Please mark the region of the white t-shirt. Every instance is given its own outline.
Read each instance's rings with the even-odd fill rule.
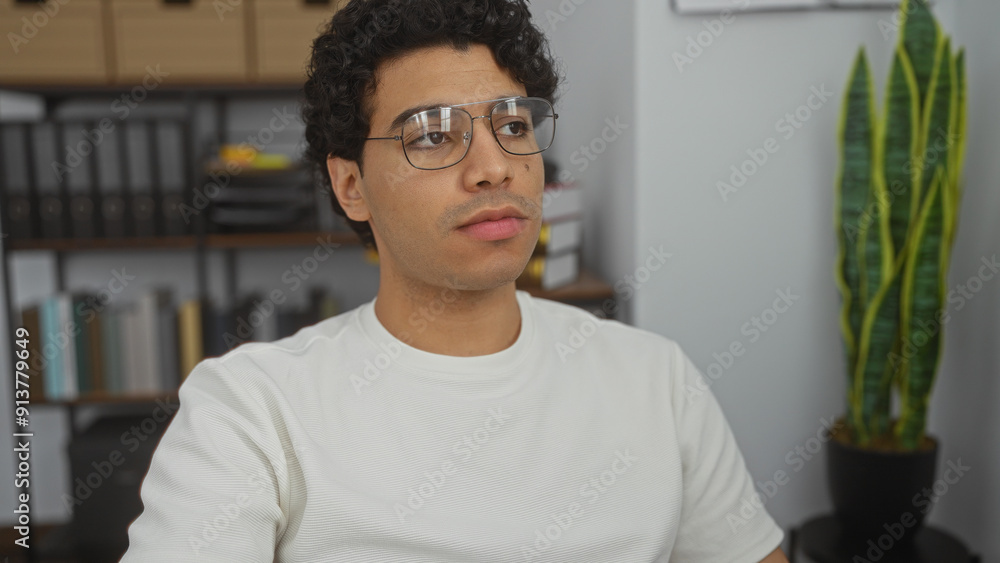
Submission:
[[[442,356],[410,347],[389,333],[374,314],[374,300],[273,343],[249,343],[197,365],[180,389],[180,407],[156,451],[141,491],[145,510],[129,529],[130,547],[122,562],[376,562],[757,563],[780,544],[783,533],[761,506],[728,424],[696,368],[671,339],[517,290],[522,325],[515,344],[497,353],[473,357]],[[433,307],[412,319],[414,332],[425,329],[441,311]]]

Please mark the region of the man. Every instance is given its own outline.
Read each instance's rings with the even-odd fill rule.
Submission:
[[[141,492],[146,510],[131,527],[127,561],[342,562],[784,562],[781,531],[759,504],[739,450],[718,405],[699,380],[700,374],[675,343],[661,336],[515,290],[514,281],[523,270],[539,236],[543,185],[542,151],[551,144],[556,116],[550,105],[558,82],[543,35],[533,26],[524,0],[352,0],[315,42],[303,113],[307,125],[308,157],[320,167],[335,196],[335,208],[380,255],[380,285],[375,300],[274,343],[251,343],[197,365],[180,390],[180,409],[159,445]],[[588,335],[584,343],[566,348],[573,333]]]

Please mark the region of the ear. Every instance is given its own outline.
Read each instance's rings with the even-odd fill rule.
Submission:
[[[361,179],[360,171],[356,162],[330,156],[327,160],[327,167],[330,177],[332,191],[348,217],[354,221],[363,222],[368,220],[372,216],[359,186]]]

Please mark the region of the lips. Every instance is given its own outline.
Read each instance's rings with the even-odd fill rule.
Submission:
[[[485,210],[477,213],[461,225],[460,229],[465,227],[486,221],[498,221],[506,218],[525,219],[525,215],[513,206],[508,206],[497,210]]]
[[[512,217],[505,217],[495,221],[486,220],[471,224],[460,228],[459,231],[475,239],[486,241],[492,241],[508,239],[518,235],[524,228],[527,222],[526,220]]]

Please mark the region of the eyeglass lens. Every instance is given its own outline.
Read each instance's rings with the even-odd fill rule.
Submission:
[[[466,154],[471,141],[473,122],[472,115],[460,108],[443,107],[416,113],[405,122],[402,129],[402,140],[407,159],[417,168],[434,169],[450,166],[461,160]],[[508,152],[517,155],[535,154],[548,148],[554,138],[554,121],[551,105],[545,100],[538,98],[519,98],[499,103],[492,109],[491,120],[495,136],[501,147]]]

